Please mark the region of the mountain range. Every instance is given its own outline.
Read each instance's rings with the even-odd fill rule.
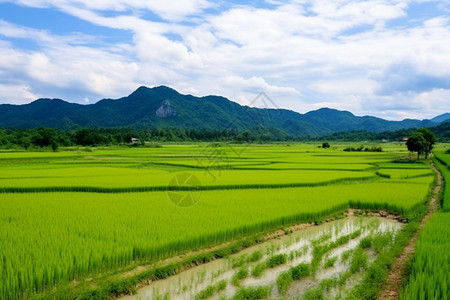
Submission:
[[[223,97],[215,96],[195,97],[191,95],[183,95],[165,85],[153,88],[141,87],[128,96],[118,99],[103,99],[94,104],[85,105],[67,102],[60,99],[39,99],[28,104],[20,105],[0,104],[0,127],[29,128],[42,126],[60,129],[69,129],[83,127],[91,128],[96,127],[108,128],[117,127],[152,128],[189,128],[222,130],[227,129],[245,130],[260,127],[282,132],[294,136],[321,136],[343,131],[364,130],[372,132],[390,131],[409,128],[426,127],[431,127],[450,119],[450,113],[445,113],[430,120],[422,120],[406,119],[402,121],[390,121],[370,116],[356,116],[349,112],[327,108],[323,108],[303,114],[284,109],[257,108],[240,105]]]

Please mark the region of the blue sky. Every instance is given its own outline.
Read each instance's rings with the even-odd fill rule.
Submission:
[[[184,0],[163,1],[127,0],[13,0],[0,0],[0,103],[23,104],[41,97],[60,98],[73,102],[92,104],[103,98],[118,98],[128,95],[141,85],[150,86],[167,85],[183,93],[201,96],[212,94],[221,95],[242,104],[249,104],[263,90],[278,107],[291,109],[302,113],[323,107],[348,110],[358,115],[372,115],[394,120],[409,118],[430,118],[450,110],[450,1],[414,0],[377,0],[355,1],[348,0],[234,1]]]

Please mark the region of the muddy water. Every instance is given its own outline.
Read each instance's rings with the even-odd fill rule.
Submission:
[[[272,286],[271,297],[276,299],[281,296],[276,286],[276,280],[280,273],[303,262],[310,263],[312,259],[312,242],[321,238],[326,243],[334,241],[340,237],[361,230],[361,235],[334,249],[325,255],[324,259],[328,257],[338,257],[333,267],[327,268],[319,267],[315,275],[292,283],[286,296],[301,296],[307,289],[315,287],[324,279],[336,277],[349,269],[350,259],[342,263],[342,254],[348,250],[356,248],[362,238],[390,231],[394,233],[402,228],[403,224],[391,219],[371,217],[351,217],[335,221],[297,231],[289,235],[248,248],[226,259],[219,259],[203,265],[198,266],[166,279],[153,282],[149,285],[138,290],[136,295],[122,297],[121,299],[172,299],[194,299],[197,294],[204,289],[222,280],[227,280],[226,289],[208,299],[222,299],[225,295],[228,299],[235,294],[237,289],[231,282],[231,278],[240,269],[232,267],[232,261],[245,254],[250,254],[256,251],[261,251],[264,257],[257,262],[247,263],[243,266],[249,270],[249,277],[240,281],[240,285],[245,287],[252,286]],[[262,276],[256,278],[251,276],[251,270],[258,263],[263,261],[270,255],[284,253],[288,255],[287,263],[271,269],[266,269]],[[361,279],[362,275],[358,273],[351,277],[341,289],[349,289]],[[375,259],[375,252],[368,250],[369,262]],[[341,294],[341,290],[335,289],[331,292],[335,295]]]

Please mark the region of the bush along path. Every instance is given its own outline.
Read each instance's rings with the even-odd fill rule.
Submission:
[[[417,240],[421,231],[430,217],[437,211],[438,207],[440,192],[442,188],[443,182],[442,176],[433,163],[431,163],[434,172],[436,173],[437,179],[429,205],[428,211],[427,212],[420,222],[418,230],[415,233],[401,253],[395,260],[392,268],[389,273],[385,284],[382,286],[380,294],[378,296],[378,300],[397,300],[400,296],[406,264],[408,263],[409,259],[413,257],[415,250]]]

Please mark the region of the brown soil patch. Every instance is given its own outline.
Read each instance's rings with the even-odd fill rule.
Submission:
[[[405,268],[405,264],[408,259],[414,254],[415,250],[416,243],[419,236],[420,231],[425,225],[427,221],[436,210],[438,206],[438,198],[440,190],[442,186],[442,176],[432,163],[433,170],[437,175],[437,182],[436,186],[433,191],[433,195],[429,206],[429,210],[421,221],[419,226],[419,230],[416,232],[402,252],[396,259],[394,263],[393,267],[388,275],[386,283],[382,286],[381,293],[378,297],[379,300],[394,300],[399,299],[403,277],[402,279],[402,273]]]

